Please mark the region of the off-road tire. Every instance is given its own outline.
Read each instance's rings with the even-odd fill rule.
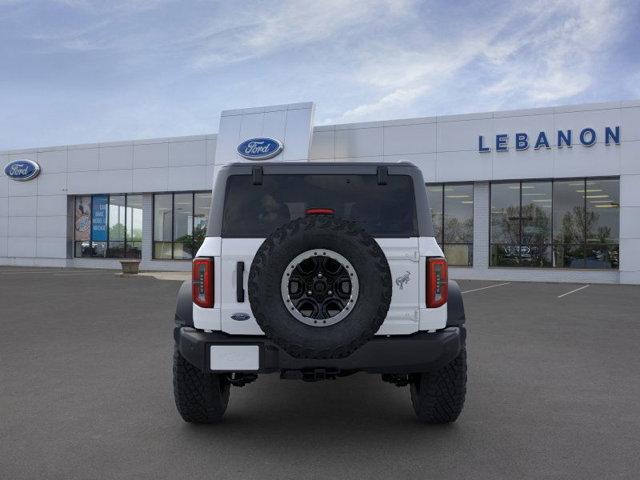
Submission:
[[[206,424],[219,422],[222,418],[228,405],[230,386],[229,382],[224,375],[204,373],[188,362],[179,352],[176,347],[173,358],[173,377],[174,395],[176,406],[183,420],[190,423]]]
[[[391,302],[392,286],[390,269],[383,251],[372,237],[354,222],[337,218],[330,215],[310,215],[292,221],[275,230],[261,245],[251,265],[248,282],[249,301],[256,321],[267,336],[291,355],[298,358],[328,359],[345,357],[372,338],[385,319]],[[314,249],[327,249],[339,253],[351,263],[358,276],[359,286],[358,297],[352,310],[344,319],[332,325],[317,327],[308,325],[296,319],[288,310],[282,297],[281,286],[282,278],[287,265],[299,254]]]
[[[431,424],[442,424],[454,422],[462,411],[465,399],[467,374],[466,349],[464,344],[457,357],[446,366],[437,371],[410,375],[411,384],[410,388],[412,405],[417,416],[420,421]]]

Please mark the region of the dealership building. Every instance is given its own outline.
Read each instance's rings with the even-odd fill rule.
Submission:
[[[189,270],[191,259],[204,238],[209,210],[221,205],[211,205],[211,185],[219,168],[232,162],[260,162],[243,157],[242,149],[252,141],[276,143],[279,147],[270,161],[347,162],[411,162],[423,170],[437,242],[444,248],[453,278],[640,284],[640,100],[609,103],[315,126],[313,102],[223,111],[217,134],[24,149],[0,152],[0,265],[108,268],[119,268],[119,258],[140,258],[142,270]]]

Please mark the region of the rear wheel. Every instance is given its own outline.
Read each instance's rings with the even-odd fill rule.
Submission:
[[[441,424],[454,422],[461,413],[464,403],[466,392],[467,369],[466,356],[466,349],[464,344],[461,351],[453,361],[438,371],[410,375],[410,388],[412,405],[417,416],[423,422],[431,424]]]
[[[191,423],[214,423],[221,420],[226,410],[228,404],[230,385],[226,376],[202,372],[187,361],[175,348],[173,362],[173,379],[175,404],[184,421]]]

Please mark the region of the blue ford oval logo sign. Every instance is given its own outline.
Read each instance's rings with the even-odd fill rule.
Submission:
[[[6,165],[4,171],[7,176],[13,180],[20,181],[26,181],[37,177],[40,172],[40,165],[33,161],[26,159],[12,161]]]
[[[252,138],[241,143],[237,148],[238,153],[243,157],[250,160],[265,160],[277,156],[283,149],[283,144],[278,140],[270,138]]]
[[[250,319],[251,318],[249,314],[241,312],[242,313],[236,313],[232,315],[231,316],[232,319],[238,321],[245,321]]]

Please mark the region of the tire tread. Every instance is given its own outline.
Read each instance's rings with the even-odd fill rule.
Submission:
[[[221,375],[204,373],[187,361],[175,348],[173,362],[173,374],[174,396],[177,409],[184,420],[190,423],[215,423],[221,420],[227,408],[229,396],[229,384]]]
[[[464,345],[457,357],[446,366],[437,371],[412,375],[411,394],[411,399],[414,410],[418,418],[425,423],[436,424],[453,423],[458,417],[463,409],[466,393],[467,370],[466,349]]]

